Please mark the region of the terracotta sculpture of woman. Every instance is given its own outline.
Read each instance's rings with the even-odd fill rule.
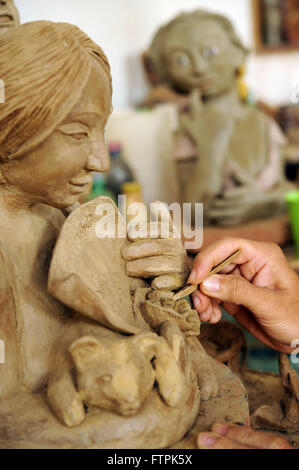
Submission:
[[[105,171],[110,167],[104,140],[104,128],[111,111],[111,79],[108,61],[102,50],[76,27],[68,24],[42,21],[24,24],[0,39],[0,76],[4,83],[6,100],[0,107],[0,297],[1,301],[0,338],[5,347],[5,363],[0,365],[0,446],[21,447],[161,447],[170,445],[182,438],[195,421],[200,403],[197,379],[204,399],[217,395],[218,386],[210,361],[197,340],[199,321],[187,304],[171,302],[171,291],[156,292],[142,278],[155,278],[167,289],[180,287],[186,278],[186,254],[178,240],[153,240],[130,242],[125,239],[98,240],[95,229],[98,207],[110,201],[100,198],[78,208],[65,220],[62,210],[77,203],[90,185],[92,171]]]
[[[238,94],[237,82],[240,71],[244,64],[248,51],[242,43],[229,19],[221,15],[203,10],[196,11],[181,14],[160,28],[155,35],[149,49],[144,56],[144,62],[150,80],[154,86],[147,100],[148,104],[163,102],[175,102],[180,112],[180,125],[174,151],[179,168],[178,173],[181,185],[183,202],[205,202],[206,223],[229,226],[260,218],[275,216],[285,211],[284,194],[293,187],[284,177],[281,148],[285,143],[284,137],[275,122],[257,109],[242,102]]]

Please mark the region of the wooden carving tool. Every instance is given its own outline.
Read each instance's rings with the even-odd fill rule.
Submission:
[[[183,288],[175,294],[172,298],[172,300],[179,300],[195,292],[198,288],[198,286],[202,283],[195,285],[188,285]],[[225,267],[231,263],[237,256],[240,252],[240,250],[236,252],[228,258],[226,259],[221,263],[213,268],[210,272],[208,277],[219,272]]]

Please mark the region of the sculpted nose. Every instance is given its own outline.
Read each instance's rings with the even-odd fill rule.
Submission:
[[[195,56],[193,59],[193,76],[195,77],[199,77],[206,71],[207,65],[205,59],[199,54]]]
[[[91,151],[87,162],[86,169],[90,171],[105,172],[109,170],[110,166],[110,162],[108,153],[103,133],[101,135],[91,141]]]

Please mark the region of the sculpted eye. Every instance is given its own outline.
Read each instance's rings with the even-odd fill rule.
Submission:
[[[172,59],[171,60],[173,65],[179,67],[185,67],[189,66],[190,62],[190,60],[187,54],[183,53],[176,53],[172,55]]]
[[[63,134],[68,136],[76,140],[81,140],[86,138],[89,137],[89,130],[87,126],[81,123],[71,123],[67,124],[63,124],[56,129]]]
[[[112,375],[110,374],[106,374],[102,376],[98,378],[97,378],[96,382],[100,385],[111,382],[112,378]]]
[[[210,58],[219,55],[220,52],[220,48],[218,46],[214,45],[214,46],[207,47],[203,49],[202,53],[205,58]]]

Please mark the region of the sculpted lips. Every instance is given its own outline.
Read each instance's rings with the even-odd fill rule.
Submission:
[[[0,23],[2,24],[11,23],[13,21],[13,17],[11,15],[7,14],[0,14]]]
[[[82,191],[86,190],[86,187],[92,183],[92,178],[89,176],[85,176],[87,177],[79,177],[71,179],[69,182],[73,188],[76,192],[79,191],[79,192]]]
[[[72,185],[79,186],[83,186],[91,183],[92,179],[89,175],[88,177],[80,178],[74,178],[70,180],[70,182]]]

